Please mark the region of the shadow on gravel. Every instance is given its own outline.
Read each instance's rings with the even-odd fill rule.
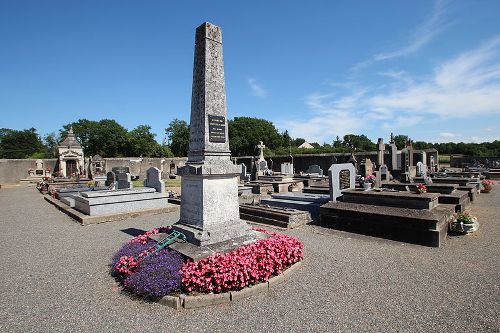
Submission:
[[[148,230],[144,230],[135,228],[129,228],[125,229],[119,230],[129,235],[134,236],[132,237],[138,236],[145,233]]]

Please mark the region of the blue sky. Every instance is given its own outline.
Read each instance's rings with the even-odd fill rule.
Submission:
[[[287,129],[293,137],[302,137],[311,142],[331,143],[335,137],[350,133],[366,135],[374,141],[379,137],[388,138],[391,132],[408,135],[415,140],[438,142],[479,142],[500,139],[500,0],[442,1],[226,1],[6,1],[0,1],[0,127],[19,129],[34,127],[42,134],[57,131],[65,124],[83,118],[94,120],[110,118],[131,129],[141,124],[151,125],[160,142],[164,136],[164,130],[173,118],[189,120],[195,28],[206,20],[220,26],[223,32],[228,117],[245,116],[264,118],[271,121],[282,131]]]

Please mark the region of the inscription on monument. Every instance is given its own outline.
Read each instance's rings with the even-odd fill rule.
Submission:
[[[225,118],[224,116],[220,116],[208,115],[209,127],[209,141],[211,142],[224,143],[226,142],[225,130]]]
[[[350,188],[350,171],[348,170],[341,170],[339,173],[339,189],[341,190],[345,189]]]

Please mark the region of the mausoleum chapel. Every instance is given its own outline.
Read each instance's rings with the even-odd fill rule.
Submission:
[[[58,146],[59,165],[59,169],[61,176],[66,177],[73,177],[84,173],[84,165],[85,167],[83,149],[81,145],[76,138],[72,127],[71,127],[66,137]]]

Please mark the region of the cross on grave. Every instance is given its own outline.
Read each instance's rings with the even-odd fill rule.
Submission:
[[[263,160],[264,158],[263,150],[264,150],[266,146],[263,143],[263,141],[260,141],[260,144],[256,146],[259,150],[260,148],[260,153],[259,160]]]

